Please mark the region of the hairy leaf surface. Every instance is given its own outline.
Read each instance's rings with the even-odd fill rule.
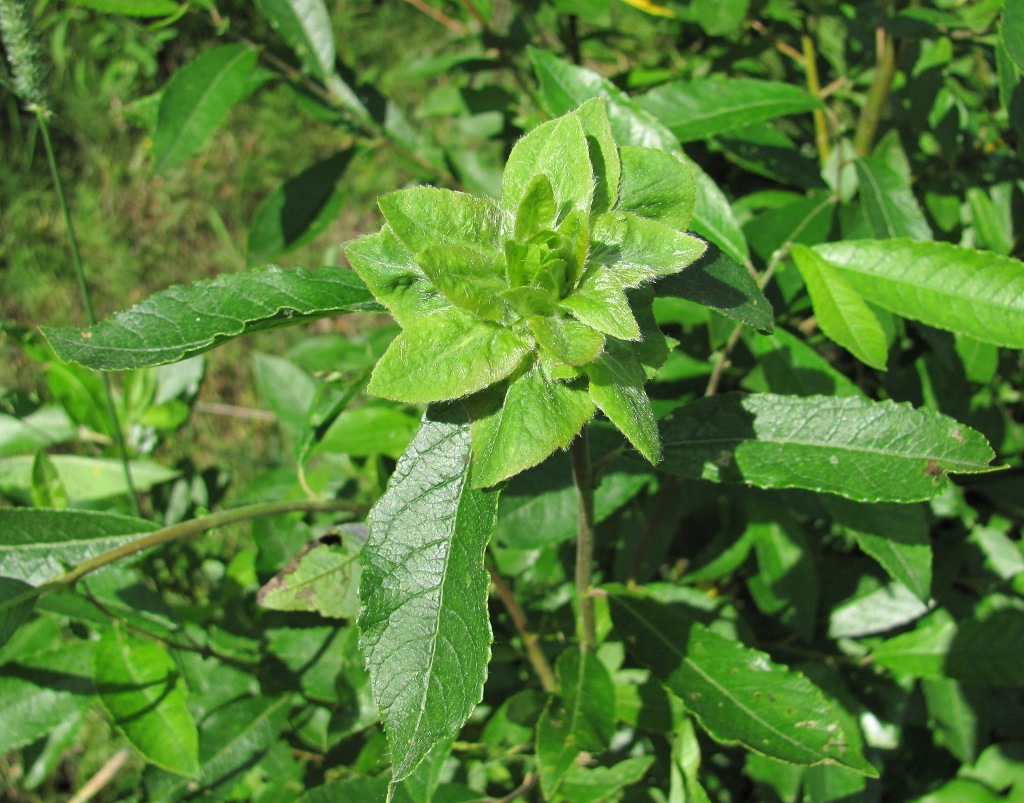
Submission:
[[[363,549],[363,574],[360,586],[360,643],[370,675],[372,690],[388,735],[395,782],[408,776],[436,743],[457,733],[480,700],[490,653],[491,633],[487,607],[489,579],[482,557],[495,525],[498,493],[475,490],[470,481],[470,428],[460,407],[429,408],[418,434],[400,460],[386,491],[369,516],[370,537]]]

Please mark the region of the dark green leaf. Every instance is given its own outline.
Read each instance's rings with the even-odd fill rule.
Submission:
[[[615,688],[610,674],[595,654],[572,647],[561,654],[555,667],[559,686],[557,695],[550,700],[537,724],[536,748],[542,789],[546,798],[553,797],[566,774],[571,768],[581,752],[594,753],[606,749],[614,733],[615,719]]]
[[[323,0],[257,0],[259,9],[292,50],[308,71],[317,78],[323,79],[335,72],[335,48],[330,17]]]
[[[164,364],[203,352],[226,340],[249,332],[289,325],[346,312],[363,311],[372,312],[380,309],[365,285],[353,271],[337,267],[324,267],[314,273],[305,269],[287,270],[272,266],[260,271],[224,276],[158,292],[140,304],[88,329],[45,327],[42,331],[61,358],[103,370],[119,370]]]
[[[689,478],[745,483],[767,488],[793,487],[832,493],[859,501],[918,501],[936,496],[948,485],[947,473],[975,473],[989,471],[994,454],[982,435],[950,418],[928,410],[916,410],[904,403],[874,402],[856,397],[789,397],[766,394],[743,395],[730,393],[694,402],[674,411],[661,425],[665,456],[662,468]]]
[[[156,643],[134,639],[115,627],[107,630],[100,640],[96,653],[95,682],[100,698],[116,724],[140,753],[149,761],[171,772],[188,777],[197,777],[199,773],[198,730],[186,703],[186,689],[173,660],[165,648]]]
[[[1000,29],[1002,40],[1008,52],[1020,70],[1024,71],[1024,0],[1006,0],[1005,8]]]
[[[817,321],[824,334],[836,343],[849,351],[863,363],[879,370],[885,370],[888,350],[885,333],[876,315],[862,298],[846,281],[840,272],[806,246],[794,244],[791,253],[794,261],[804,279]]]
[[[249,267],[263,265],[307,243],[327,228],[336,218],[345,196],[344,192],[336,188],[337,182],[349,164],[355,151],[347,149],[316,163],[275,190],[259,205],[248,231],[246,260]]]
[[[475,490],[470,484],[470,427],[459,407],[429,408],[419,433],[399,463],[385,493],[369,515],[370,537],[363,549],[363,572],[360,588],[360,640],[381,717],[387,731],[392,758],[392,779],[398,781],[409,775],[435,744],[456,734],[480,700],[490,652],[491,635],[487,607],[489,580],[482,557],[495,525],[498,493]]]
[[[770,391],[778,394],[808,396],[819,395],[850,396],[862,393],[857,385],[834,368],[829,362],[802,339],[783,329],[776,329],[772,335],[748,334],[745,341],[756,362],[754,369],[742,381],[744,389],[761,392]]]
[[[219,46],[202,54],[173,74],[161,97],[157,126],[153,133],[154,171],[163,173],[179,165],[200,150],[234,105],[248,94],[251,88],[249,79],[257,63],[257,51],[245,45],[234,44]]]
[[[682,298],[710,307],[735,320],[753,327],[763,333],[773,332],[773,310],[749,271],[712,243],[696,262],[681,273],[661,279],[653,286],[656,295]]]
[[[740,78],[718,79],[705,78],[689,82],[675,82],[657,88],[637,99],[637,104],[660,120],[683,142],[707,138],[723,132],[779,117],[822,108],[821,102],[798,87],[787,83]]]
[[[553,380],[544,371],[539,361],[535,361],[526,372],[507,385],[497,386],[467,400],[473,423],[474,483],[480,487],[489,487],[541,462],[556,449],[566,447],[595,412],[595,406],[585,389],[574,384]]]
[[[859,752],[859,734],[846,732],[835,706],[804,675],[771,662],[767,655],[730,640],[679,614],[670,606],[631,595],[620,587],[608,588],[613,621],[631,653],[677,695],[711,735],[719,741],[737,741],[754,751],[783,761],[806,765],[835,763],[868,775],[878,774]]]
[[[984,342],[1015,348],[1024,348],[1024,266],[1017,260],[937,242],[922,242],[900,239],[881,241],[851,241],[817,245],[814,250],[842,272],[849,284],[867,300],[901,316],[945,330],[966,334]]]
[[[932,239],[932,233],[907,180],[880,156],[856,160],[855,164],[859,181],[861,205],[871,234],[878,239],[905,237],[917,240],[927,241]]]
[[[19,580],[8,577],[0,576],[0,646],[1,648],[28,618],[34,606],[36,594],[32,586]]]

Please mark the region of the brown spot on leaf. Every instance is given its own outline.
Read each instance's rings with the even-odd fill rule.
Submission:
[[[954,428],[951,433],[951,437],[959,443],[964,444],[964,438],[960,429],[958,428]]]
[[[942,477],[943,471],[935,459],[929,459],[924,472],[925,476],[936,477]]]

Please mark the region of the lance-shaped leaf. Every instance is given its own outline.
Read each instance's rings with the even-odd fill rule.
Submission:
[[[251,88],[249,80],[257,61],[257,51],[244,45],[234,44],[220,46],[202,54],[173,75],[161,97],[157,125],[153,133],[154,170],[160,174],[180,164],[200,150],[207,139],[227,115],[233,105],[245,97]]]
[[[363,549],[363,573],[360,585],[360,643],[370,675],[371,685],[388,737],[392,758],[392,780],[397,781],[407,777],[435,744],[456,734],[481,698],[490,651],[491,633],[487,608],[489,578],[483,563],[484,550],[495,526],[498,494],[473,489],[470,479],[470,427],[460,407],[429,408],[419,432],[399,462],[386,491],[369,516],[370,537]]]
[[[368,389],[373,394],[398,401],[417,403],[458,399],[487,387],[509,376],[535,346],[526,337],[509,328],[475,318],[459,310],[453,308],[414,321],[399,334],[376,365]]]
[[[502,186],[504,207],[511,212],[519,210],[523,198],[537,175],[546,175],[551,184],[559,221],[573,210],[590,211],[594,190],[594,178],[587,141],[579,118],[574,114],[568,114],[536,127],[516,143],[511,152],[503,174]]]
[[[245,333],[289,325],[346,312],[381,310],[357,274],[341,267],[324,267],[314,273],[305,269],[287,270],[272,266],[260,271],[227,275],[161,291],[137,305],[87,329],[44,327],[42,331],[62,360],[78,362],[101,370],[122,370],[170,363],[208,350],[223,341]]]
[[[754,328],[760,332],[767,334],[773,331],[773,312],[772,307],[749,271],[734,259],[711,243],[704,254],[691,266],[682,272],[659,280],[655,286],[655,295],[680,297],[712,308],[731,318]]]
[[[335,72],[335,47],[330,18],[323,0],[258,0],[258,7],[273,27],[283,38],[309,72],[319,79],[323,79]]]
[[[690,235],[679,232],[661,223],[626,212],[612,212],[598,217],[594,220],[591,235],[593,247],[592,259],[604,265],[625,288],[632,288],[661,277],[677,273],[692,263],[704,253],[706,243]]]
[[[610,340],[608,349],[600,358],[585,368],[590,379],[589,392],[592,399],[628,439],[633,446],[652,464],[658,463],[662,454],[657,424],[650,400],[644,388],[646,377],[642,366],[637,359],[631,346],[620,341]]]
[[[947,473],[975,473],[989,471],[994,453],[982,434],[944,415],[889,401],[875,402],[857,397],[791,397],[768,394],[747,395],[732,393],[696,401],[674,411],[661,424],[664,453],[663,469],[691,478],[744,483],[764,488],[799,488],[832,493],[859,501],[913,502],[933,498],[948,485]]]
[[[906,239],[837,242],[815,246],[814,250],[842,272],[849,284],[866,299],[896,314],[945,330],[969,335],[984,342],[1012,348],[1024,348],[1024,265],[1018,260],[938,242],[918,242]]]
[[[861,754],[859,732],[845,730],[839,711],[804,675],[772,662],[766,654],[739,644],[686,617],[668,605],[634,596],[618,586],[608,588],[613,622],[625,640],[627,650],[675,693],[715,739],[725,742],[739,742],[751,750],[785,762],[807,765],[835,763],[874,777],[877,773]]]
[[[594,178],[593,204],[590,211],[594,214],[600,214],[616,206],[621,170],[618,150],[612,134],[606,103],[596,98],[584,103],[575,111],[582,125],[587,141]]]
[[[846,281],[840,272],[815,252],[803,245],[795,244],[791,252],[795,263],[804,279],[818,323],[826,336],[849,351],[863,363],[879,370],[885,370],[888,350],[885,334],[876,315],[862,298]]]
[[[1006,50],[1021,71],[1024,71],[1024,0],[1007,0],[1000,28],[1002,39]]]
[[[932,233],[907,180],[881,157],[877,156],[856,160],[855,165],[859,182],[859,191],[862,209],[871,234],[878,239],[905,237],[923,241],[932,239]]]
[[[556,449],[566,447],[595,412],[595,405],[584,388],[577,385],[553,380],[546,375],[539,361],[535,361],[527,371],[506,386],[496,386],[467,400],[473,423],[474,482],[481,487],[491,486],[541,462]]]
[[[20,508],[0,508],[0,575],[35,585],[51,580],[73,565],[134,540],[142,535],[159,529],[159,525],[151,521],[110,513],[76,510],[47,510]]]
[[[116,627],[107,630],[98,645],[95,662],[95,682],[100,698],[116,724],[147,760],[173,773],[196,778],[199,774],[198,733],[196,724],[187,706],[185,685],[173,659],[163,646],[131,638]]]
[[[9,577],[0,576],[0,648],[4,645],[9,639],[28,618],[34,606],[36,595],[35,589],[31,585]]]
[[[674,82],[659,87],[637,99],[637,104],[660,120],[683,142],[704,139],[723,132],[788,115],[823,108],[822,102],[797,87],[787,83],[750,79],[730,78],[726,80],[705,78],[689,82]]]
[[[138,17],[158,17],[169,16],[179,11],[179,4],[170,0],[75,0],[75,4],[109,14]]]
[[[615,687],[609,672],[592,652],[583,653],[577,648],[571,647],[560,655],[556,665],[559,688],[557,696],[550,699],[537,724],[537,757],[541,778],[541,786],[546,798],[552,799],[566,773],[570,770],[581,752],[595,753],[607,749],[614,731],[615,721]]]

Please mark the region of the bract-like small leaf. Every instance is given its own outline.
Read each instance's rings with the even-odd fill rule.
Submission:
[[[656,419],[645,389],[646,376],[630,345],[617,340],[610,340],[606,352],[595,362],[587,365],[585,369],[590,379],[589,394],[604,413],[650,463],[657,464],[661,457],[661,445]]]
[[[235,104],[247,95],[251,88],[249,79],[257,63],[257,51],[245,45],[233,44],[217,47],[204,53],[174,73],[163,92],[160,103],[157,125],[153,133],[154,172],[162,173],[175,167],[200,150],[208,138],[224,119]]]
[[[618,150],[612,134],[606,103],[600,99],[595,98],[580,105],[576,112],[586,136],[595,182],[593,202],[590,210],[592,214],[600,214],[615,207],[617,201],[620,178],[620,164]]]
[[[356,239],[346,245],[346,254],[354,270],[372,294],[403,327],[424,316],[449,307],[450,303],[427,279],[422,269],[390,228],[385,225],[380,232]]]
[[[134,17],[163,17],[175,14],[179,9],[179,5],[171,0],[74,0],[74,4],[99,11],[103,13]]]
[[[323,0],[256,0],[259,9],[292,50],[308,71],[317,78],[323,79],[335,72],[335,47],[330,17]]]
[[[593,222],[591,237],[593,248],[592,259],[606,267],[625,288],[635,287],[660,277],[677,273],[691,264],[703,254],[707,244],[693,236],[679,232],[663,224],[625,212],[613,212],[597,217]]]
[[[41,330],[61,358],[102,370],[122,370],[170,363],[208,350],[223,341],[245,333],[289,325],[346,312],[381,310],[355,272],[339,267],[325,267],[313,273],[305,269],[287,270],[272,266],[258,272],[227,275],[161,291],[141,303],[88,329],[45,327]]]
[[[248,267],[264,265],[309,242],[324,230],[336,217],[346,194],[335,186],[353,157],[356,149],[348,149],[317,162],[273,191],[260,205],[248,230],[246,260]]]
[[[889,401],[875,402],[857,397],[790,397],[767,394],[728,394],[696,401],[672,412],[661,424],[664,452],[663,469],[690,478],[744,483],[764,488],[794,487],[837,494],[858,501],[914,502],[935,497],[949,484],[947,474],[989,472],[994,454],[982,434],[942,414]]]
[[[159,644],[136,640],[115,627],[107,630],[100,640],[96,653],[95,682],[100,698],[116,724],[138,751],[149,761],[171,772],[189,777],[199,776],[198,733],[196,724],[187,706],[185,685],[170,654]]]
[[[592,362],[601,354],[605,343],[604,335],[571,317],[557,313],[549,316],[531,316],[528,320],[529,326],[539,345],[558,361],[570,365],[579,366]]]
[[[256,598],[258,604],[273,610],[315,612],[327,617],[346,619],[355,618],[359,612],[358,586],[361,573],[358,554],[366,533],[356,533],[343,538],[343,544],[324,543],[324,537],[303,549],[294,560],[260,589]]]
[[[919,600],[927,604],[931,597],[932,551],[928,520],[923,505],[874,504],[870,505],[853,503],[833,496],[822,496],[822,503],[837,525],[852,535],[861,549],[877,561],[893,579],[910,589]]]
[[[442,401],[461,398],[496,383],[510,375],[534,347],[532,342],[512,329],[475,318],[467,313],[453,308],[414,321],[402,331],[377,363],[368,387],[369,392],[389,399],[411,403]]]
[[[966,334],[984,342],[1014,348],[1024,348],[1024,265],[1018,260],[943,243],[897,239],[837,242],[815,246],[814,250],[841,271],[851,286],[867,300],[901,316],[945,330]]]
[[[693,265],[680,273],[660,279],[654,286],[655,295],[680,297],[712,308],[731,318],[754,328],[758,331],[767,334],[773,331],[773,309],[748,270],[712,243],[703,254]]]
[[[58,511],[23,508],[0,508],[0,575],[36,585],[52,580],[73,565],[135,540],[142,535],[159,529],[159,525],[152,521],[114,514],[79,510],[62,510]]]
[[[390,193],[378,198],[378,205],[393,232],[411,254],[416,254],[430,246],[462,246],[500,254],[511,228],[511,219],[492,200],[446,189],[424,186],[419,186]]]
[[[436,743],[457,733],[481,698],[490,650],[491,635],[487,606],[489,579],[482,559],[495,525],[498,493],[474,490],[470,482],[470,428],[460,407],[429,408],[420,431],[399,463],[386,491],[369,516],[370,537],[363,549],[363,574],[359,589],[363,608],[359,618],[360,642],[370,675],[371,685],[388,737],[392,758],[392,780],[397,781],[408,776]]]
[[[415,255],[415,259],[429,280],[452,304],[485,319],[500,322],[507,316],[508,308],[498,295],[509,287],[505,278],[504,265],[496,253],[487,253],[463,246],[429,246]]]
[[[717,741],[739,742],[751,750],[785,762],[808,765],[832,762],[875,777],[878,773],[861,755],[859,734],[847,731],[834,705],[804,675],[773,663],[766,654],[732,641],[683,616],[669,605],[634,596],[620,587],[611,587],[609,598],[613,622],[625,641],[627,650],[674,692]]]
[[[859,195],[865,218],[872,235],[879,239],[903,237],[925,241],[932,240],[932,232],[919,206],[908,181],[881,157],[858,159],[855,164],[859,181]]]
[[[553,798],[563,778],[573,765],[581,752],[595,753],[607,749],[615,728],[615,687],[608,670],[592,652],[582,653],[578,648],[570,648],[560,655],[556,664],[556,672],[559,684],[558,694],[549,701],[537,724],[536,749],[543,793],[547,799]]]
[[[1000,31],[1003,43],[1007,51],[1020,70],[1024,71],[1024,0],[1006,0]]]
[[[524,242],[540,232],[554,230],[558,211],[551,183],[546,173],[540,173],[534,176],[525,190],[516,213],[515,236],[520,242]]]
[[[106,499],[128,493],[129,489],[121,461],[114,458],[96,458],[64,454],[49,456],[49,461],[56,472],[70,500],[78,502]],[[0,493],[19,499],[29,499],[31,495],[33,458],[29,456],[0,458]],[[181,473],[151,460],[137,459],[130,462],[135,491],[143,491],[177,477]]]
[[[610,271],[598,264],[591,264],[572,293],[561,301],[559,306],[591,328],[622,340],[640,340],[640,331],[626,295],[621,284]]]
[[[587,141],[579,118],[574,114],[568,114],[536,127],[516,143],[509,156],[502,178],[503,204],[508,211],[514,213],[519,210],[528,189],[538,174],[546,175],[551,184],[559,221],[576,209],[589,214],[594,194],[594,178]]]
[[[885,370],[888,350],[885,334],[877,317],[860,295],[848,284],[841,273],[815,252],[803,245],[794,244],[791,251],[794,262],[802,275],[819,325],[826,336],[849,351],[863,363],[879,370]]]
[[[690,167],[671,154],[659,150],[626,146],[620,150],[621,172],[618,202],[615,209],[658,221],[680,231],[686,230],[690,224],[697,195],[695,178]]]
[[[466,400],[473,422],[474,482],[480,487],[491,486],[541,462],[556,449],[565,448],[593,415],[595,407],[586,390],[575,385],[549,379],[544,373],[538,361],[523,374],[506,386],[499,386]]]
[[[683,142],[703,139],[734,129],[784,116],[823,108],[822,102],[793,84],[752,79],[732,78],[726,79],[703,78],[694,81],[669,83],[654,89],[636,100],[638,105],[655,116]]]

